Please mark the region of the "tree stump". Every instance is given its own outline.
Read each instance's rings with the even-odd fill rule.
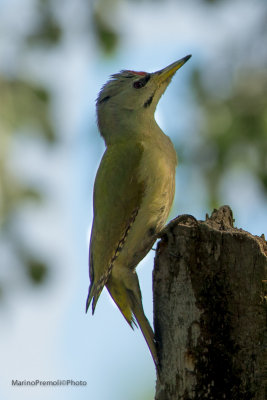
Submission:
[[[158,244],[153,276],[155,336],[159,360],[159,371],[155,400],[188,400],[193,399],[222,400],[266,400],[267,369],[266,364],[267,358],[266,346],[267,342],[266,325],[266,298],[263,293],[266,286],[267,258],[267,244],[264,237],[253,236],[248,232],[233,227],[233,218],[231,209],[227,206],[223,206],[204,221],[197,221],[194,217],[187,215],[180,216],[169,223],[162,233],[161,240]]]

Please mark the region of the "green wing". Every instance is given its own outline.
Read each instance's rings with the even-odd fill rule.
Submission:
[[[86,308],[87,310],[93,297],[93,313],[98,298],[108,278],[112,268],[112,265],[121,247],[129,229],[137,213],[141,203],[144,191],[144,185],[138,178],[138,169],[143,152],[142,144],[129,141],[109,146],[106,151],[101,161],[96,177],[94,189],[94,217],[91,235],[89,258],[90,285]]]

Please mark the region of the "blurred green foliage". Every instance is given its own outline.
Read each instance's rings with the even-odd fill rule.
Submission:
[[[19,239],[17,234],[13,216],[25,203],[31,202],[40,203],[43,199],[42,193],[35,187],[26,185],[16,176],[10,167],[10,152],[14,142],[13,137],[19,135],[26,134],[31,136],[34,141],[38,135],[47,143],[54,144],[56,137],[51,122],[49,114],[50,95],[46,89],[30,82],[26,82],[19,79],[12,79],[2,76],[0,79],[0,186],[0,217],[1,239],[11,241],[13,245],[13,251],[21,263],[31,281],[35,283],[41,283],[47,273],[47,266],[43,264],[40,260],[34,260],[29,251],[23,248],[23,243]],[[26,253],[24,257],[21,254]]]
[[[119,40],[119,36],[117,33],[103,18],[100,13],[96,12],[95,11],[94,18],[94,28],[96,37],[99,45],[102,50],[107,54],[113,54],[116,49],[118,45]]]
[[[28,133],[34,135],[40,135],[46,140],[51,143],[55,141],[55,133],[52,126],[49,114],[50,95],[48,89],[42,87],[38,84],[24,81],[19,78],[10,79],[9,77],[0,76],[0,102],[1,100],[0,116],[2,135],[10,135],[14,133],[19,134],[25,127]]]
[[[200,129],[201,142],[191,154],[191,159],[187,162],[196,163],[202,172],[207,185],[211,208],[218,207],[220,203],[220,187],[222,179],[227,172],[236,169],[245,170],[253,174],[255,179],[261,183],[263,189],[267,196],[267,75],[267,70],[255,69],[246,70],[245,68],[237,74],[237,78],[232,83],[231,92],[225,97],[221,97],[208,90],[203,83],[200,71],[195,71],[192,77],[192,85],[203,114],[204,122]]]
[[[91,15],[92,19],[92,24],[96,41],[98,45],[99,50],[104,54],[109,56],[113,56],[118,47],[120,42],[120,35],[118,31],[118,24],[115,23],[116,17],[118,10],[118,0],[99,0],[94,2],[92,13]]]
[[[26,40],[29,45],[41,46],[44,45],[55,45],[60,42],[62,35],[62,30],[56,18],[52,7],[51,0],[38,0],[38,24],[35,24],[35,28],[32,32],[27,35]]]
[[[25,263],[26,267],[26,271],[28,276],[33,283],[37,285],[38,284],[42,283],[47,276],[48,272],[47,266],[39,260],[37,260],[33,258],[27,260],[27,263]]]

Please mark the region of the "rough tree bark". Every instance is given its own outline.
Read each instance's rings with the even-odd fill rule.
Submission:
[[[160,367],[160,373],[157,380],[156,400],[186,400],[193,399],[222,400],[265,400],[267,376],[266,357],[266,297],[264,297],[264,285],[266,285],[267,259],[267,245],[264,237],[255,237],[240,229],[233,228],[232,210],[227,206],[223,206],[204,221],[197,221],[193,216],[181,216],[172,221],[165,229],[158,245],[153,279],[154,291],[154,322]]]

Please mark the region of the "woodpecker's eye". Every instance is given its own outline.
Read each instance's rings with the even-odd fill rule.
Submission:
[[[135,89],[139,89],[143,87],[144,87],[145,83],[141,80],[137,81],[136,80],[133,84],[133,86]]]
[[[150,74],[146,74],[145,76],[137,81],[136,80],[133,84],[133,86],[136,90],[137,89],[143,88],[146,85],[150,78]]]

